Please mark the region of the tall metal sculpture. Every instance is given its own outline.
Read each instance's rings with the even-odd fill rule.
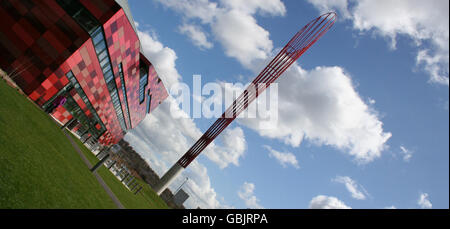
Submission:
[[[331,12],[322,15],[312,21],[302,28],[261,72],[252,82],[247,88],[201,137],[164,175],[155,187],[155,190],[159,196],[170,184],[176,176],[180,173],[232,122],[241,112],[247,108],[249,104],[271,84],[322,36],[330,29],[337,19],[336,13]]]

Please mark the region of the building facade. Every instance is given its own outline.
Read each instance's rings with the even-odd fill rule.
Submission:
[[[174,196],[174,201],[176,205],[181,206],[183,205],[185,201],[189,198],[189,195],[182,189],[180,189]]]
[[[61,125],[65,125],[82,139],[93,139],[103,145],[117,144],[127,131],[135,127],[169,95],[150,61],[144,56],[126,0],[49,0],[43,1],[21,0],[2,0],[0,4],[0,54],[0,66],[15,82],[29,98],[58,121]]]

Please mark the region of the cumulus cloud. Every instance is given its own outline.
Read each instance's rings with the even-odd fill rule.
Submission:
[[[239,127],[233,128],[228,128],[223,131],[219,138],[223,142],[223,147],[218,147],[213,143],[209,146],[205,153],[205,154],[209,159],[217,164],[221,169],[226,168],[230,164],[234,164],[235,166],[239,166],[239,160],[244,154],[247,148],[247,144],[245,138],[243,130]]]
[[[201,49],[210,49],[214,46],[213,45],[210,41],[209,43],[207,36],[201,27],[190,24],[184,24],[180,26],[179,27],[179,31],[183,34],[187,35],[191,40],[193,44]]]
[[[264,145],[264,146],[269,152],[269,156],[274,158],[285,168],[289,165],[293,166],[294,168],[299,169],[300,167],[295,155],[294,154],[289,152],[285,152],[285,153],[277,151],[273,149],[269,146],[268,145]]]
[[[426,193],[421,193],[419,198],[417,202],[418,205],[423,209],[430,209],[432,208],[432,204],[430,200],[428,198],[428,194]]]
[[[267,58],[269,52],[273,49],[273,44],[269,37],[269,32],[257,24],[256,20],[253,16],[237,10],[231,10],[217,16],[217,20],[214,24],[212,28],[213,33],[217,40],[221,43],[225,50],[225,55],[236,58],[239,62],[245,66],[251,66],[254,60]]]
[[[256,23],[255,14],[275,16],[282,16],[286,14],[286,9],[283,3],[279,0],[255,0],[247,1],[225,0],[218,3],[201,0],[186,1],[182,0],[158,0],[161,4],[178,12],[183,15],[184,19],[188,21],[193,25],[195,20],[199,20],[200,24],[209,27],[215,40],[221,44],[224,49],[227,56],[235,58],[242,64],[247,67],[252,66],[254,60],[265,59],[271,51],[273,47],[273,43],[269,38],[269,32]],[[200,25],[195,25],[198,29]]]
[[[335,197],[322,195],[318,195],[311,200],[309,206],[310,209],[350,209],[352,208],[348,206],[343,202]]]
[[[367,193],[365,189],[355,181],[349,177],[347,176],[338,176],[332,181],[339,183],[344,184],[346,188],[354,199],[362,200],[366,199],[366,195]]]
[[[278,139],[294,147],[298,147],[304,139],[319,145],[327,145],[335,147],[349,154],[359,163],[368,163],[381,156],[381,152],[387,148],[386,142],[391,137],[391,133],[384,131],[376,111],[366,104],[354,88],[351,78],[341,67],[318,67],[309,71],[303,69],[295,63],[278,80],[278,87],[284,90],[279,90],[278,111],[278,122],[275,129],[259,129],[259,119],[238,119],[238,122],[255,130],[262,136]]]
[[[361,32],[371,31],[383,37],[390,39],[390,48],[396,49],[396,41],[398,36],[405,36],[411,38],[418,49],[416,62],[418,66],[423,66],[423,69],[430,75],[430,82],[446,85],[449,86],[449,1],[433,0],[428,1],[414,0],[397,0],[395,1],[383,0],[308,0],[318,9],[323,12],[331,10],[335,10],[345,18],[352,21],[354,29]]]
[[[243,184],[238,192],[238,196],[243,200],[244,200],[246,207],[254,209],[261,209],[264,207],[260,205],[259,200],[254,194],[255,186],[253,183],[244,182],[244,184]]]

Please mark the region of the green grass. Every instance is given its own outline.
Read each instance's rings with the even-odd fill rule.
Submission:
[[[110,188],[115,194],[125,208],[130,209],[167,209],[168,207],[166,203],[142,180],[138,180],[139,184],[143,187],[141,191],[138,194],[134,195],[134,192],[129,191],[105,166],[101,166],[101,167],[97,169],[97,173],[101,176],[104,181]],[[91,152],[75,137],[72,135],[70,135],[90,162],[93,166],[99,161],[92,152]]]
[[[0,208],[116,208],[115,205],[86,166],[61,130],[47,115],[14,89],[6,85],[4,81],[0,79]]]
[[[89,170],[64,134],[51,118],[14,89],[6,85],[4,81],[0,79],[0,208],[78,208],[82,209],[89,208],[117,208],[113,202]],[[145,187],[136,196],[123,186],[103,165],[97,171],[116,196],[126,208],[168,208],[164,201],[151,190],[143,181],[139,181]],[[98,160],[79,140],[71,135],[93,166]]]

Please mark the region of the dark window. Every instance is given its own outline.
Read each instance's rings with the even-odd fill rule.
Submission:
[[[147,77],[142,77],[139,82],[139,95],[140,103],[142,103],[144,101],[145,97],[145,87],[146,87],[148,80],[147,82]]]
[[[82,99],[86,105],[87,107],[93,115],[93,119],[89,119],[84,113],[78,106],[76,106],[72,108],[72,112],[76,114],[78,118],[76,119],[81,119],[84,124],[84,125],[89,126],[90,133],[96,138],[100,137],[106,130],[105,126],[98,115],[96,111],[90,102],[87,96],[77,80],[71,71],[69,71],[66,75],[69,80],[76,90],[79,95]],[[96,123],[99,123],[101,127],[100,129],[94,128]],[[70,103],[67,105],[70,106]]]
[[[97,20],[79,1],[75,0],[57,0],[58,3],[81,27],[91,35],[100,25],[100,24]]]
[[[140,105],[145,99],[145,87],[147,86],[148,82],[148,70],[149,66],[142,61],[140,61],[140,71],[139,90],[139,97]]]
[[[131,125],[131,120],[128,106],[127,93],[126,86],[124,78],[123,70],[123,66],[121,62],[119,65],[119,74],[122,86],[122,89],[124,100],[126,114],[127,114],[130,127],[130,129],[132,128]]]
[[[149,113],[150,112],[151,104],[151,97],[152,97],[150,93],[150,89],[149,88],[147,95],[148,95],[147,104],[147,109],[146,113]]]

